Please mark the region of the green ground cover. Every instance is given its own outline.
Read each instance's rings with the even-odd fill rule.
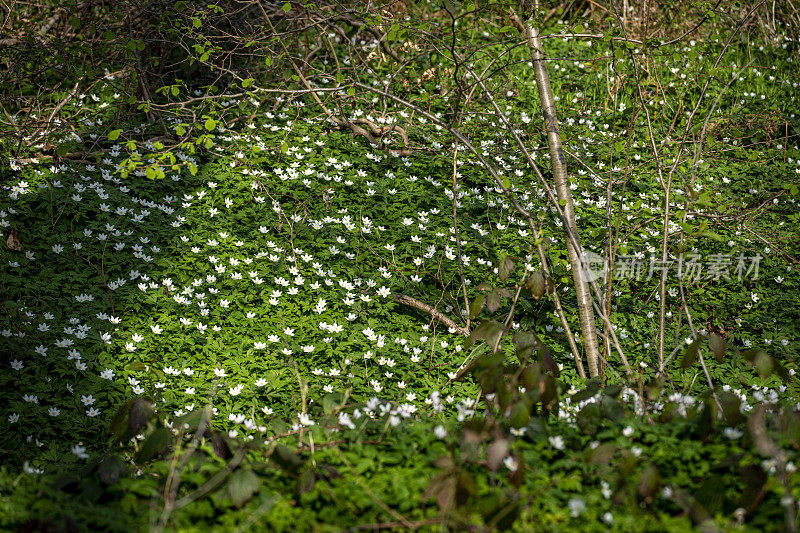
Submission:
[[[434,306],[462,326],[507,319],[514,290],[539,268],[529,228],[467,149],[458,152],[458,186],[453,185],[452,140],[432,121],[365,93],[346,101],[343,113],[378,121],[387,116],[405,127],[416,150],[404,156],[398,143],[381,150],[332,126],[310,97],[283,98],[254,90],[245,97],[219,97],[198,111],[198,123],[168,123],[188,143],[167,151],[160,124],[117,122],[111,110],[119,98],[112,74],[64,109],[82,117],[81,129],[56,141],[66,152],[91,151],[82,161],[22,158],[7,141],[1,144],[5,176],[0,193],[0,226],[19,235],[20,246],[0,249],[2,307],[0,318],[0,451],[0,527],[53,523],[90,529],[340,530],[378,522],[388,528],[515,528],[522,531],[722,528],[767,530],[784,525],[786,490],[799,497],[795,469],[800,423],[797,413],[799,176],[797,42],[763,45],[739,41],[727,51],[706,97],[711,118],[705,153],[682,163],[671,200],[671,252],[719,258],[699,279],[668,278],[668,349],[676,348],[666,380],[657,376],[658,277],[616,279],[610,316],[634,370],[628,377],[612,351],[605,388],[579,378],[551,297],[525,289],[510,319],[512,333],[534,333],[547,347],[522,347],[525,336],[503,338],[498,360],[489,347],[396,300],[402,294]],[[649,261],[660,248],[664,199],[637,94],[629,87],[609,96],[609,65],[626,73],[626,55],[604,40],[581,42],[553,37],[551,73],[574,175],[573,190],[584,247],[601,254],[613,236],[621,254]],[[667,163],[680,144],[676,136],[724,41],[711,35],[701,42],[661,48],[649,110]],[[526,209],[544,218],[552,211],[498,117],[476,113],[463,122],[470,139],[497,166]],[[548,164],[536,93],[523,48],[513,52],[503,80],[494,80],[500,108],[515,122],[546,171]],[[553,270],[550,288],[572,309],[574,299],[560,227],[551,221],[542,228]],[[786,407],[766,425],[786,455],[782,463],[768,454],[750,416],[763,404]],[[444,79],[398,87],[399,96],[418,101],[448,88]],[[428,97],[430,114],[448,118],[447,99]],[[502,35],[473,35],[483,49],[502,48]],[[609,232],[606,188],[612,179],[613,232]],[[685,298],[697,336],[680,308]],[[528,357],[538,361],[528,382]],[[704,353],[708,379],[696,361]],[[169,153],[178,165],[158,164]],[[515,387],[497,386],[505,375]]]

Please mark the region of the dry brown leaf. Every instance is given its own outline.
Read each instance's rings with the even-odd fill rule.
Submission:
[[[6,243],[8,248],[13,251],[21,251],[21,245],[18,233],[15,229],[12,229],[8,235]]]

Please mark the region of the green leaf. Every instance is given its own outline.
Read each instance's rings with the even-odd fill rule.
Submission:
[[[721,363],[724,359],[727,348],[727,340],[718,333],[711,333],[708,338],[709,346],[713,353],[717,361]]]
[[[293,450],[286,445],[278,444],[275,448],[271,456],[272,461],[281,469],[287,472],[297,472],[305,463],[304,459],[297,454],[295,450]],[[274,427],[278,427],[279,420],[274,420],[273,423]],[[276,433],[280,433],[283,431],[276,431]]]
[[[111,485],[115,484],[126,470],[126,466],[122,458],[116,455],[111,455],[106,457],[99,463],[98,473],[101,481],[107,485]]]
[[[287,13],[291,10],[291,6],[289,2],[285,2],[282,7],[283,11],[286,13]]]
[[[738,396],[729,391],[719,391],[717,394],[717,398],[720,403],[726,423],[731,426],[735,426],[745,421],[740,409],[741,401]]]
[[[111,422],[111,432],[115,439],[121,440],[128,430],[129,429],[128,422],[131,407],[133,402],[132,401],[128,401],[119,406]]]
[[[586,382],[586,387],[582,390],[578,392],[573,395],[571,401],[573,404],[577,404],[594,396],[599,392],[601,383],[599,377],[596,377],[591,379]]]
[[[209,118],[205,121],[204,126],[207,131],[213,131],[216,126],[217,126],[217,122],[211,118]]]
[[[109,132],[108,137],[109,140],[114,141],[118,139],[123,130],[121,129],[116,129]]]
[[[530,274],[526,281],[526,287],[530,290],[533,297],[538,300],[544,295],[546,288],[545,279],[543,275],[540,271],[535,271]]]
[[[598,432],[601,422],[601,410],[599,405],[595,403],[591,403],[584,407],[577,415],[577,423],[579,428],[584,434],[593,435]]]
[[[129,428],[134,435],[138,434],[143,429],[146,427],[154,412],[151,403],[147,400],[143,398],[135,398],[132,403],[129,414]]]
[[[796,447],[800,447],[800,412],[786,409],[781,413],[780,420],[780,425],[781,431],[786,439],[793,445]]]
[[[227,490],[229,496],[235,506],[240,507],[252,498],[259,488],[261,483],[260,478],[250,469],[244,469],[240,468],[233,473],[228,483]]]
[[[478,295],[470,304],[470,319],[475,319],[479,315],[485,304],[485,295]]]
[[[597,464],[607,464],[612,459],[618,448],[613,442],[605,442],[589,452],[588,457],[589,462]]]
[[[518,401],[513,406],[510,414],[509,421],[511,427],[518,429],[526,426],[530,420],[530,411],[527,405],[524,401]]]
[[[680,367],[681,369],[685,369],[691,367],[695,362],[698,358],[700,346],[701,346],[703,339],[702,337],[697,337],[686,349],[684,355],[681,360]]]
[[[491,320],[489,321],[483,321],[476,327],[472,331],[468,339],[468,344],[472,344],[478,340],[484,340],[489,346],[493,346],[497,339],[503,332],[503,325],[495,321]]]
[[[767,378],[771,373],[773,369],[773,362],[772,357],[763,351],[759,351],[756,355],[754,361],[754,365],[757,371],[762,378]]]
[[[307,468],[302,471],[298,477],[297,482],[297,492],[301,495],[312,490],[315,484],[315,477],[314,472],[309,468]]]
[[[534,363],[524,367],[521,377],[522,384],[530,391],[536,391],[538,394],[538,389],[541,372],[541,365],[538,363]]]
[[[712,231],[705,231],[700,234],[702,235],[718,242],[721,242],[725,240],[722,236]]]
[[[728,487],[726,480],[720,475],[715,475],[708,478],[699,489],[696,490],[695,496],[699,504],[709,513],[716,514],[720,509],[723,503],[725,494]]]
[[[660,486],[661,481],[658,469],[653,464],[649,464],[644,467],[641,473],[638,487],[638,491],[646,503],[652,501]]]
[[[498,269],[498,274],[501,280],[505,281],[513,270],[515,266],[514,262],[512,258],[508,256],[503,256],[496,265]]]
[[[486,295],[486,306],[490,313],[494,313],[499,309],[501,302],[501,298],[502,294],[499,288],[495,288]]]
[[[192,175],[196,175],[198,171],[198,170],[197,166],[193,163],[190,162],[188,165],[188,168],[191,174]]]
[[[165,450],[168,446],[171,433],[169,429],[162,427],[156,429],[146,437],[138,451],[134,457],[134,461],[141,464],[148,461]]]

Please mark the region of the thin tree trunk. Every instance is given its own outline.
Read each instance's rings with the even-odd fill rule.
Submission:
[[[523,12],[523,21],[527,43],[531,49],[533,66],[545,123],[556,191],[560,202],[563,206],[566,221],[564,230],[575,237],[566,239],[569,259],[576,291],[579,319],[589,374],[593,377],[599,375],[599,353],[594,313],[592,307],[589,283],[585,278],[582,266],[582,254],[566,166],[566,157],[562,147],[554,100],[543,51],[543,46],[538,29],[532,26],[528,13]]]

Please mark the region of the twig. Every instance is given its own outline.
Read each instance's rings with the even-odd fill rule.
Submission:
[[[437,518],[423,520],[405,523],[401,522],[387,522],[370,524],[366,524],[350,527],[347,531],[355,532],[356,531],[378,531],[384,529],[395,529],[403,527],[413,529],[417,529],[423,526],[436,524],[441,520]]]
[[[69,101],[74,97],[78,90],[80,82],[85,78],[82,75],[75,84],[71,91],[56,107],[49,116],[46,122],[44,131],[28,144],[31,146],[35,144],[47,135],[48,131],[48,127],[54,118]]]
[[[450,318],[437,309],[412,297],[401,294],[393,294],[393,299],[397,302],[414,308],[428,314],[435,319],[441,322],[445,325],[463,335],[468,336],[470,331],[460,326]]]
[[[460,233],[458,227],[457,209],[458,203],[457,163],[458,151],[458,144],[454,143],[452,183],[453,199],[452,203],[453,209],[453,227],[456,243],[458,263],[461,283],[461,287],[466,311],[466,330],[470,330],[470,307],[464,274]]]

